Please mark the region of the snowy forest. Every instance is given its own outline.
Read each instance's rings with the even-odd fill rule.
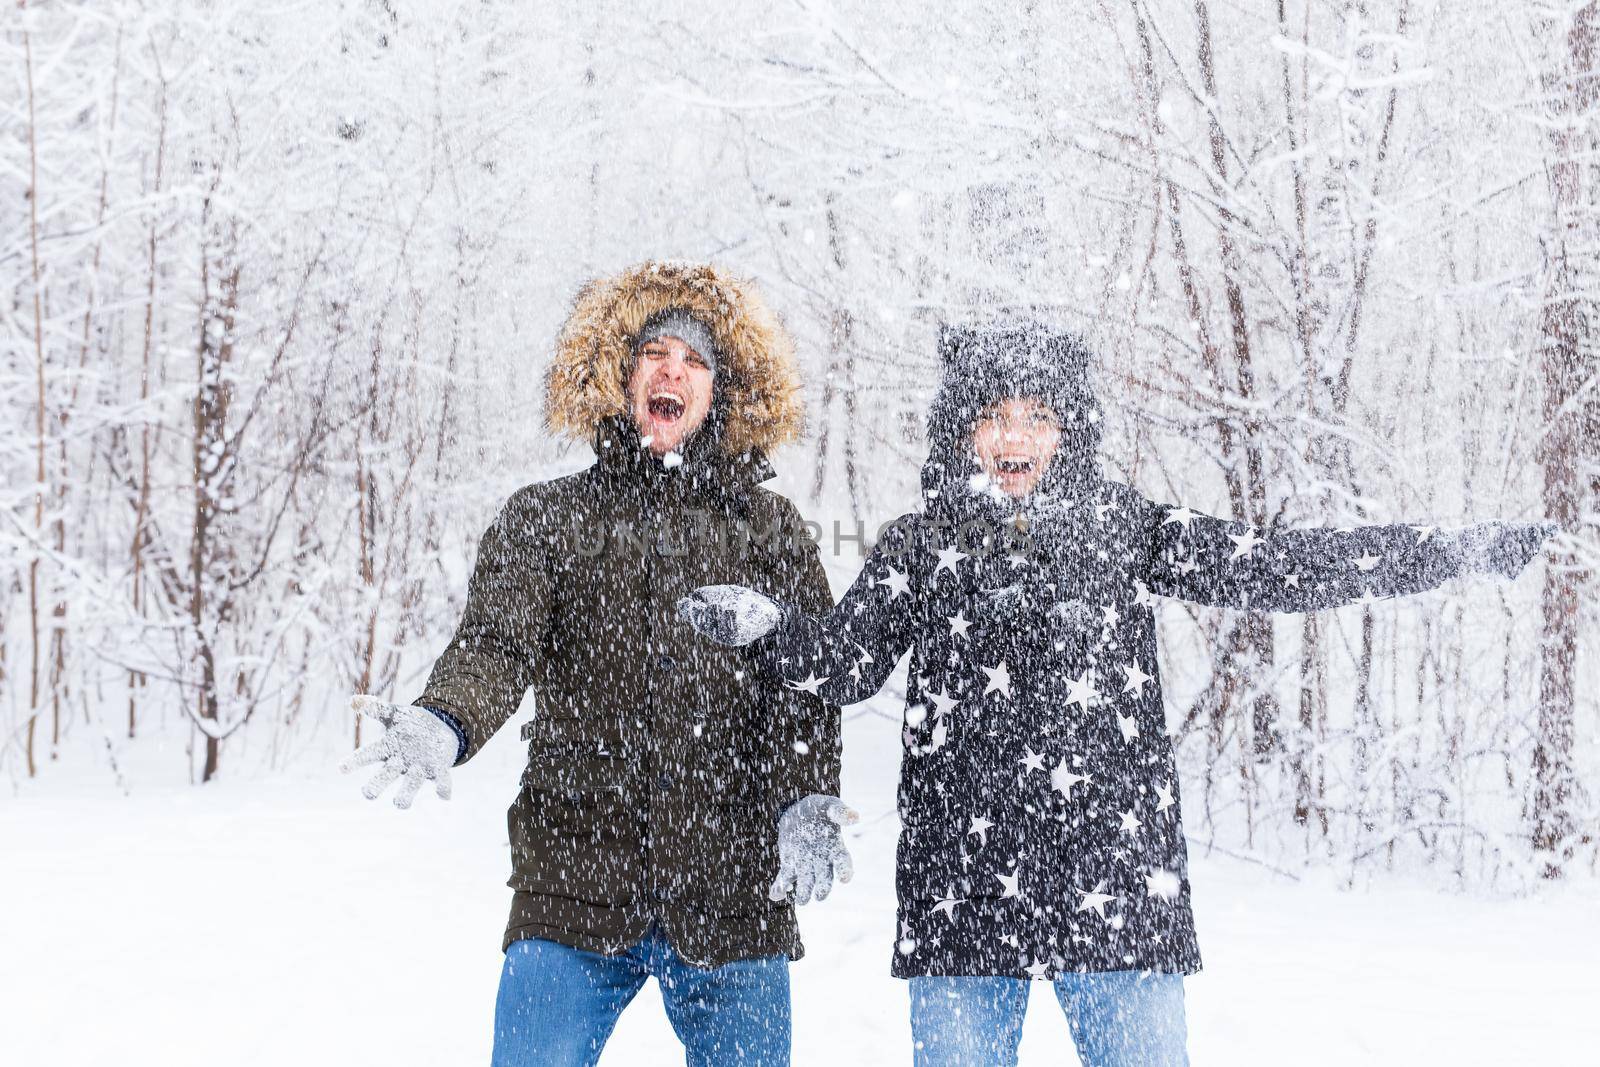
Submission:
[[[363,737],[350,693],[413,700],[460,613],[477,539],[510,491],[590,462],[545,432],[539,398],[556,331],[583,280],[650,257],[711,261],[757,280],[799,343],[809,430],[773,458],[779,486],[817,526],[836,593],[861,567],[858,523],[868,532],[915,505],[939,324],[1006,309],[1048,309],[1089,338],[1107,421],[1102,471],[1146,494],[1262,527],[1550,519],[1560,529],[1517,582],[1457,582],[1426,596],[1296,617],[1163,605],[1163,670],[1194,842],[1282,872],[1320,869],[1351,885],[1397,870],[1439,889],[1518,894],[1596,871],[1600,842],[1600,627],[1591,578],[1600,556],[1600,417],[1593,304],[1600,281],[1600,3],[1565,0],[1097,0],[1066,4],[521,4],[506,0],[11,0],[0,15],[0,516],[0,776],[11,799],[68,778],[115,788],[324,774]],[[899,718],[866,704],[846,717]]]

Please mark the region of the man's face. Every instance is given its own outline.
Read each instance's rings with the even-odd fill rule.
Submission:
[[[649,342],[640,349],[628,386],[633,421],[648,448],[658,456],[679,449],[683,443],[704,422],[712,400],[713,374],[704,358],[678,338],[667,336]]]
[[[1061,436],[1061,428],[1056,416],[1048,406],[1036,398],[1012,398],[987,407],[974,425],[973,442],[982,468],[992,481],[1013,498],[1025,497],[1036,487],[1057,450]]]

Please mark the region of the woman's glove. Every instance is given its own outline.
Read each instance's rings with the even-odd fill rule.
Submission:
[[[770,633],[782,618],[782,609],[776,601],[747,587],[736,585],[701,586],[677,602],[677,616],[705,637],[725,646],[742,646]]]
[[[1445,540],[1460,557],[1463,572],[1500,575],[1509,579],[1515,578],[1539,550],[1541,544],[1559,528],[1554,522],[1518,523],[1494,521],[1474,525],[1444,533]]]

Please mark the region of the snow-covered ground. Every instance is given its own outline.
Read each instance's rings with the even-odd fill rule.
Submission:
[[[456,799],[446,805],[427,794],[410,813],[361,799],[356,776],[323,775],[116,791],[105,774],[70,785],[48,780],[0,801],[0,1064],[485,1064],[507,898],[504,817],[521,754],[513,726],[456,778]],[[1195,850],[1193,881],[1206,972],[1187,983],[1191,1052],[1195,1064],[1594,1064],[1600,1056],[1600,886],[1585,881],[1530,900],[1473,899],[1390,884],[1352,893]],[[846,794],[865,816],[853,839],[859,877],[824,904],[803,911],[808,957],[793,969],[797,1065],[909,1063],[905,987],[887,975],[893,920],[893,787],[897,729],[881,717],[857,712],[846,731]],[[603,1064],[656,1065],[682,1061],[652,983],[625,1014]],[[1045,987],[1038,986],[1024,1033],[1023,1064],[1074,1063],[1064,1021]],[[181,766],[181,752],[159,757]]]

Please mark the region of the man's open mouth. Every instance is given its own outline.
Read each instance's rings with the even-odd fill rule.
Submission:
[[[999,457],[996,462],[996,467],[999,473],[1006,474],[1019,475],[1031,473],[1035,467],[1035,461],[1029,457]]]
[[[682,398],[670,393],[660,392],[650,396],[647,403],[648,410],[652,417],[662,422],[673,422],[680,418],[686,409],[686,403]]]

